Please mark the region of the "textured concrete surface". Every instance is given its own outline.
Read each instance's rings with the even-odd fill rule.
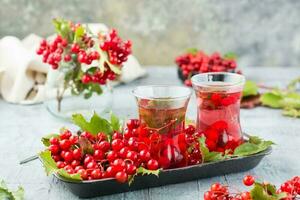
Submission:
[[[218,0],[161,0],[157,1],[141,0],[51,0],[0,0],[1,4],[0,9],[0,37],[7,35],[15,35],[21,38],[32,32],[45,36],[53,32],[51,18],[59,16],[81,22],[103,22],[112,27],[116,27],[124,38],[131,38],[134,43],[134,53],[143,64],[172,64],[175,56],[188,47],[198,47],[208,52],[219,51],[223,52],[232,51],[238,53],[240,66],[298,66],[300,62],[300,1],[290,0],[281,1],[269,0],[253,0],[249,1],[233,0],[224,1]]]

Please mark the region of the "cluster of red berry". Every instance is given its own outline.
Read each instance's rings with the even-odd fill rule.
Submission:
[[[65,130],[59,137],[53,137],[49,140],[51,145],[48,148],[51,152],[52,157],[55,161],[58,168],[64,168],[69,174],[79,173],[83,180],[87,180],[114,177],[120,182],[126,182],[129,175],[134,175],[139,167],[143,167],[149,170],[156,170],[160,168],[169,168],[171,165],[176,153],[176,149],[167,152],[165,156],[158,152],[165,152],[162,145],[171,141],[163,140],[162,135],[141,125],[140,121],[136,119],[132,119],[127,122],[127,126],[123,133],[114,132],[110,141],[104,133],[98,133],[96,137],[87,132],[83,132],[79,135],[73,135],[69,130]],[[180,149],[185,151],[184,155],[184,159],[185,164],[192,165],[202,163],[202,155],[199,147],[200,145],[197,139],[202,136],[196,132],[194,126],[190,125],[185,129],[185,133],[178,136],[180,141]],[[82,139],[86,140],[85,143],[90,143],[90,148],[88,152],[80,144]]]
[[[228,186],[220,184],[221,183],[215,183],[211,185],[210,190],[205,192],[204,195],[204,200],[220,200],[218,199],[227,200],[256,200],[258,199],[252,197],[250,192],[249,191],[234,193],[230,193],[228,187]],[[297,176],[289,180],[281,185],[280,189],[277,190],[276,193],[277,194],[284,192],[286,193],[286,197],[280,198],[283,200],[293,200],[298,199],[298,198],[300,194],[300,176]],[[251,186],[255,183],[255,179],[252,175],[248,175],[243,178],[243,182],[245,186]],[[262,183],[262,185],[266,185],[269,183]],[[273,199],[273,198],[270,197],[270,199]],[[275,198],[274,199],[279,199],[277,198],[273,197]],[[268,193],[267,191],[264,193]]]
[[[83,26],[79,24],[74,25],[71,21],[69,24],[70,28],[70,32],[67,37],[63,38],[61,35],[57,35],[53,41],[47,42],[46,40],[42,40],[38,49],[36,53],[43,56],[43,62],[47,63],[51,65],[53,69],[58,69],[61,61],[66,62],[64,63],[72,62],[77,65],[83,64],[90,65],[95,61],[101,59],[100,53],[94,47],[95,42],[93,38],[85,33],[81,36],[79,40],[70,40],[69,35],[74,35],[78,28],[83,28]],[[107,36],[100,36],[96,39],[100,41],[100,51],[104,51],[104,53],[107,53],[108,61],[103,64],[105,66],[102,66],[104,70],[100,70],[88,71],[83,74],[81,78],[82,83],[88,83],[92,82],[94,83],[105,84],[107,80],[113,80],[116,78],[116,74],[110,69],[110,64],[117,65],[117,67],[121,67],[122,63],[126,61],[130,53],[131,55],[131,45],[132,45],[130,41],[123,41],[118,35],[116,30],[112,29]]]
[[[294,200],[298,198],[300,198],[300,176],[297,176],[293,178],[292,179],[287,181],[281,185],[279,190],[277,191],[278,193],[282,192],[286,192],[287,193],[287,197],[283,200]]]
[[[131,45],[132,47],[131,41],[125,41],[123,42],[121,38],[118,35],[116,31],[116,30],[113,29],[106,37],[105,35],[105,40],[100,46],[100,47],[103,51],[107,51],[109,56],[109,60],[112,64],[119,65],[120,65],[127,60],[128,55],[131,54]]]
[[[177,57],[176,57],[175,61],[179,68],[182,74],[184,79],[187,86],[191,86],[191,79],[190,81],[191,76],[199,73],[210,72],[240,72],[236,70],[237,65],[235,60],[231,58],[227,58],[223,57],[218,53],[217,52],[210,55],[205,54],[203,51],[199,51],[195,53],[186,53]]]
[[[36,52],[38,55],[42,55],[43,57],[43,62],[47,63],[51,65],[53,69],[57,69],[59,66],[59,64],[62,59],[62,54],[64,53],[64,49],[68,46],[68,40],[64,38],[63,38],[59,35],[57,35],[57,36],[53,41],[49,43],[45,40],[40,41],[40,45]],[[66,54],[64,57],[64,61],[67,62],[71,61],[71,59],[72,59],[70,54]]]
[[[81,81],[84,83],[91,83],[91,82],[100,84],[101,85],[105,85],[108,79],[109,80],[115,80],[116,76],[116,74],[108,67],[107,66],[107,70],[102,73],[100,70],[97,70],[91,74],[89,73],[84,74],[82,77]]]
[[[215,108],[218,107],[225,106],[229,106],[229,105],[237,103],[237,101],[239,101],[241,97],[241,92],[229,93],[219,93],[213,92],[215,93],[206,93],[206,96],[211,98],[208,98],[211,100],[212,104]],[[207,103],[206,105],[208,105]]]

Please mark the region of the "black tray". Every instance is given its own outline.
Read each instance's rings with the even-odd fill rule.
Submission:
[[[271,153],[272,149],[270,146],[268,149],[257,154],[249,156],[237,158],[233,158],[228,160],[221,161],[190,166],[174,169],[162,170],[159,175],[159,178],[154,175],[140,176],[136,176],[133,183],[129,186],[127,182],[123,184],[119,183],[113,178],[97,180],[93,180],[81,182],[73,182],[66,180],[59,176],[55,175],[56,178],[63,182],[70,191],[74,194],[82,198],[86,198],[113,194],[137,190],[147,188],[163,186],[164,185],[180,183],[194,180],[204,178],[245,171],[249,170],[257,166],[263,158],[265,156]]]

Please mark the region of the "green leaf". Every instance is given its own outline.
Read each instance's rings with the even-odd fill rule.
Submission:
[[[269,147],[274,144],[272,141],[265,141],[256,136],[251,136],[249,139],[249,141],[242,144],[236,148],[233,155],[236,156],[246,156],[254,154],[261,152],[265,150]]]
[[[142,167],[139,167],[137,170],[137,174],[146,175],[154,175],[158,177],[160,172],[161,172],[161,169],[153,170],[149,170]]]
[[[233,52],[226,52],[228,53],[224,54],[224,58],[226,59],[235,60],[237,59],[237,55]]]
[[[62,177],[67,180],[74,181],[81,181],[82,179],[80,175],[81,174],[76,173],[78,174],[70,174],[64,169],[60,169],[57,171],[57,175],[58,174]]]
[[[186,51],[187,53],[195,55],[198,53],[198,49],[196,48],[188,48]]]
[[[299,77],[295,79],[290,82],[287,87],[289,89],[287,90],[294,91],[297,89],[297,86],[300,82],[300,77]]]
[[[283,115],[292,117],[296,118],[300,118],[300,109],[287,108],[283,110]]]
[[[122,71],[121,70],[119,66],[114,65],[111,63],[110,63],[108,55],[106,51],[102,51],[99,46],[99,44],[95,44],[96,48],[96,49],[100,55],[99,64],[99,68],[101,72],[104,72],[105,67],[104,67],[106,63],[109,67],[115,74],[120,75]]]
[[[94,114],[92,117],[89,122],[80,114],[74,114],[72,117],[72,121],[84,131],[86,131],[92,134],[92,135],[96,135],[100,132],[102,132],[108,135],[111,135],[113,131],[111,124],[106,120],[107,119],[102,118],[95,113]]]
[[[88,99],[94,94],[90,91],[86,93],[84,93],[84,98],[87,99]]]
[[[84,34],[85,34],[85,30],[82,25],[78,27],[77,27],[75,31],[74,40],[76,42],[80,42],[81,39]]]
[[[259,94],[258,93],[258,87],[256,83],[252,81],[246,81],[246,82],[244,86],[243,93],[243,97],[251,96]]]
[[[4,181],[2,181],[4,180],[0,181],[0,199],[3,200],[23,200],[24,198],[24,190],[20,185],[16,191],[13,191],[9,190]]]
[[[237,147],[234,152],[234,155],[239,156],[244,156],[254,154],[259,152],[260,150],[258,145],[247,142],[245,143],[244,143]]]
[[[133,183],[135,176],[140,175],[154,175],[158,177],[159,177],[159,173],[161,172],[161,169],[153,170],[149,170],[142,167],[139,167],[134,175],[129,176],[128,180],[128,184],[131,185]]]
[[[103,91],[100,85],[98,84],[91,84],[90,87],[90,91],[97,93],[99,95],[103,93]]]
[[[262,105],[268,106],[274,108],[278,108],[282,107],[282,103],[281,102],[283,98],[283,97],[277,93],[272,92],[268,92],[263,94],[262,95],[260,99],[260,100],[262,103]]]
[[[59,134],[49,134],[45,136],[43,136],[41,140],[43,144],[47,147],[50,146],[50,141],[49,143],[50,138],[54,137],[57,138],[59,137]]]
[[[43,163],[43,165],[45,169],[47,175],[53,174],[53,173],[57,172],[58,169],[55,162],[51,156],[51,152],[48,150],[46,150],[41,152],[40,151],[39,156]]]
[[[70,40],[71,42],[71,28],[69,22],[65,20],[61,19],[57,19],[59,18],[55,19],[54,18],[53,22],[56,32],[64,38],[67,38],[69,42]]]
[[[202,154],[202,155],[204,158],[204,162],[210,162],[222,160],[225,158],[221,155],[223,154],[219,152],[210,152],[206,145],[205,141],[206,139],[205,137],[201,137],[197,140],[199,140],[200,146],[200,150]]]
[[[255,183],[254,187],[250,192],[251,196],[253,200],[278,200],[282,199],[286,197],[286,195],[287,194],[283,193],[276,194],[276,190],[275,186],[269,184],[265,185],[264,185],[260,183]]]
[[[78,181],[82,180],[80,174],[69,174],[66,170],[62,169],[58,169],[55,162],[51,156],[51,152],[48,150],[46,150],[39,153],[40,160],[41,159],[47,175],[53,174],[55,173],[68,180],[74,181]]]
[[[116,114],[111,113],[110,118],[111,118],[110,120],[111,122],[111,126],[114,131],[120,131],[121,127],[120,119],[115,115]]]

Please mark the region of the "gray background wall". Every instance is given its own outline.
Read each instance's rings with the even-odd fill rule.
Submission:
[[[254,0],[250,1],[242,0],[144,0],[27,0],[0,0],[0,37],[7,35],[14,35],[21,38],[32,32],[44,36],[53,33],[53,28],[51,22],[51,18],[59,16],[72,20],[82,22],[102,22],[111,27],[116,27],[124,38],[132,39],[134,46],[134,53],[142,64],[173,64],[174,57],[189,47],[198,47],[208,52],[219,51],[223,53],[230,51],[238,53],[240,66],[259,66],[263,65],[274,66],[298,66],[300,62],[300,1],[294,0]]]

